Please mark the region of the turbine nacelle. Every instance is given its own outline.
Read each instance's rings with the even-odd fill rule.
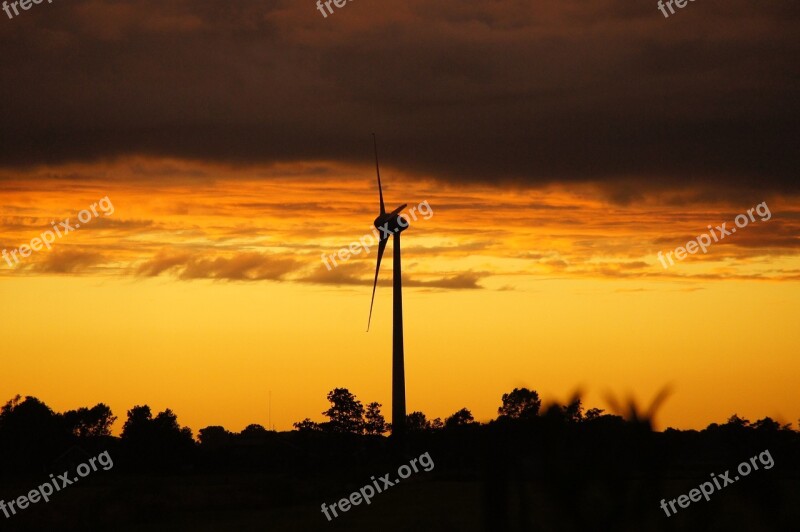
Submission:
[[[408,220],[399,213],[408,205],[404,204],[391,213],[383,213],[378,215],[374,221],[374,225],[379,232],[379,240],[387,240],[392,234],[398,234],[402,231],[408,228],[409,224]]]

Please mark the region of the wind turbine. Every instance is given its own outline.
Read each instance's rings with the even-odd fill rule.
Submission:
[[[376,267],[367,332],[370,323],[381,260],[390,236],[393,236],[393,334],[392,367],[392,437],[398,442],[404,440],[406,424],[403,330],[400,233],[409,226],[408,221],[399,214],[408,204],[403,204],[390,213],[386,212],[383,198],[375,134],[373,132],[377,178],[379,190],[380,211],[373,224],[379,230],[379,242]]]

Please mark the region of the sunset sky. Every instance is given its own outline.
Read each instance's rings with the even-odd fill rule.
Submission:
[[[522,385],[537,390],[545,401],[564,401],[581,390],[586,407],[608,408],[607,395],[647,405],[664,386],[673,391],[656,417],[656,427],[701,428],[735,414],[752,419],[768,416],[797,426],[800,328],[800,231],[798,27],[800,7],[788,2],[698,1],[666,20],[653,2],[593,1],[355,1],[324,19],[312,1],[221,2],[75,1],[39,5],[10,20],[0,14],[0,200],[0,250],[12,251],[107,196],[114,213],[99,216],[12,266],[0,258],[0,320],[4,350],[0,402],[19,394],[36,396],[58,411],[106,402],[119,418],[117,432],[132,405],[171,408],[193,431],[212,424],[238,431],[250,423],[271,424],[281,431],[307,416],[322,422],[328,390],[346,386],[364,402],[380,401],[388,418],[391,408],[391,261],[385,259],[370,332],[365,332],[376,251],[362,252],[329,271],[320,259],[368,235],[378,210],[371,132],[377,133],[387,208],[428,202],[433,215],[418,218],[403,235],[407,408],[442,418],[465,406],[482,422],[495,417],[502,394]],[[737,216],[765,201],[769,214],[665,270],[657,258]]]

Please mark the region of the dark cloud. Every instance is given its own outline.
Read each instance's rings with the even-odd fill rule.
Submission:
[[[172,273],[182,280],[205,279],[240,281],[280,280],[287,274],[297,269],[300,265],[297,261],[290,259],[264,254],[254,253],[241,253],[228,257],[207,258],[203,256],[186,253],[169,254],[163,253],[137,266],[135,274],[145,277],[153,277],[168,273]]]
[[[646,189],[712,183],[735,189],[798,191],[800,94],[798,76],[800,3],[782,0],[736,0],[695,2],[665,20],[653,2],[562,0],[555,2],[438,0],[360,0],[323,19],[312,1],[274,0],[238,1],[74,0],[36,6],[12,20],[2,20],[0,164],[8,167],[139,154],[240,163],[294,161],[369,162],[369,132],[378,131],[385,164],[439,179],[534,183],[571,180],[603,181],[616,202],[632,202]]]
[[[488,273],[468,272],[467,272],[430,280],[422,280],[403,277],[403,286],[431,288],[454,289],[479,289],[484,288],[477,283],[482,278],[488,276]]]
[[[35,262],[23,268],[37,273],[60,274],[71,274],[86,273],[93,267],[102,264],[105,260],[104,256],[98,252],[75,250],[57,250],[45,254],[42,260]]]
[[[99,217],[91,218],[89,222],[81,226],[81,232],[114,230],[116,234],[142,232],[140,231],[163,229],[163,226],[156,226],[152,220],[121,220],[105,217],[102,210],[98,210]],[[51,230],[51,221],[57,225],[62,222],[75,225],[77,216],[73,215],[60,220],[58,216],[42,217],[34,217],[12,216],[0,217],[0,226],[6,232],[34,231],[38,232]],[[15,210],[12,208],[4,207],[4,210]]]
[[[191,255],[187,253],[182,253],[178,254],[161,254],[139,265],[136,269],[136,275],[144,277],[156,277],[174,268],[184,267],[191,259]]]
[[[346,263],[329,270],[322,265],[310,274],[303,277],[297,281],[317,284],[338,285],[352,285],[371,286],[374,281],[373,273],[366,274],[362,264],[354,263]],[[412,278],[404,273],[402,282],[404,287],[455,289],[483,289],[478,283],[479,280],[491,274],[484,272],[463,272],[458,274],[447,275],[430,279]],[[381,278],[378,282],[379,286],[389,287],[393,284],[390,278]]]
[[[372,282],[372,280],[368,280],[363,276],[364,270],[363,265],[356,263],[341,264],[337,267],[329,269],[325,266],[321,265],[311,273],[298,280],[298,281],[316,284],[339,285],[365,285]],[[383,285],[383,280],[378,282]]]

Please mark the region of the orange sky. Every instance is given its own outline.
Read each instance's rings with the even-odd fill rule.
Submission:
[[[361,254],[328,272],[320,257],[368,235],[378,207],[373,167],[323,163],[235,167],[171,159],[135,157],[105,163],[61,165],[0,174],[0,246],[10,251],[108,195],[115,213],[90,222],[12,268],[0,260],[5,363],[0,378],[0,400],[19,394],[37,396],[58,411],[107,402],[122,421],[134,403],[173,409],[192,430],[219,423],[236,432],[251,422],[269,426],[269,397],[272,393],[272,424],[283,431],[304,417],[321,420],[328,390],[346,386],[366,403],[377,399],[390,413],[391,289],[379,286],[371,332],[365,332],[376,250]],[[428,201],[434,215],[418,219],[404,235],[406,373],[408,410],[422,410],[430,417],[444,417],[465,406],[481,421],[494,417],[502,394],[522,385],[538,390],[545,400],[565,400],[577,389],[585,391],[585,405],[606,408],[605,394],[628,395],[646,404],[666,384],[674,391],[657,416],[658,427],[701,428],[735,413],[753,419],[769,415],[787,423],[800,418],[800,399],[796,392],[800,263],[796,251],[800,209],[797,198],[769,196],[736,201],[694,196],[692,190],[648,193],[627,204],[613,201],[608,192],[588,184],[511,188],[441,185],[428,176],[404,174],[388,165],[383,169],[387,207]],[[756,222],[665,271],[656,258],[706,231],[767,200],[772,219]],[[391,279],[391,261],[384,260],[383,281]]]

